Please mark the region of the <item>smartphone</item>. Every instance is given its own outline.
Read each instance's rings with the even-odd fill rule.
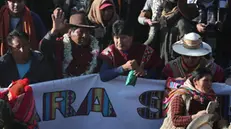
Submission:
[[[209,114],[211,114],[215,112],[216,108],[218,108],[219,105],[218,102],[214,101],[210,101],[206,109],[206,112]]]

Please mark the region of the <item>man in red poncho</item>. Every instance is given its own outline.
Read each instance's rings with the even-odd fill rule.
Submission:
[[[29,83],[28,79],[22,79],[24,80],[19,80],[11,83],[11,84],[8,89],[1,92],[0,93],[0,129],[2,128],[7,129],[35,129],[37,126],[36,116],[35,103],[32,88],[28,85]]]

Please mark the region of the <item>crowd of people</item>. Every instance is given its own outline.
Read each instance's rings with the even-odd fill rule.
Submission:
[[[215,92],[211,89],[212,82],[224,82],[230,75],[230,57],[229,34],[231,27],[229,24],[231,12],[229,1],[224,7],[218,0],[148,0],[144,1],[138,0],[53,0],[51,6],[46,5],[39,10],[35,4],[42,5],[47,2],[40,0],[36,2],[24,0],[7,0],[1,3],[0,18],[0,84],[1,88],[9,88],[0,94],[1,102],[0,113],[5,112],[0,118],[0,128],[4,127],[9,129],[18,128],[34,128],[38,125],[33,116],[30,116],[31,120],[22,119],[23,116],[17,115],[18,111],[10,110],[15,108],[14,103],[18,102],[18,98],[26,98],[27,95],[33,96],[27,85],[53,80],[98,73],[102,81],[106,82],[122,75],[127,76],[130,70],[134,70],[135,76],[150,79],[159,79],[166,80],[166,88],[165,99],[163,103],[164,107],[165,113],[169,112],[161,128],[166,129],[179,128],[185,128],[195,119],[208,114],[205,109],[210,101],[218,101]],[[229,125],[222,114],[218,112],[218,116],[214,124],[214,129],[222,128]],[[191,97],[189,105],[185,105],[189,100]],[[30,99],[24,101],[35,101]],[[22,104],[27,102],[20,101]],[[23,106],[23,108],[32,108]]]

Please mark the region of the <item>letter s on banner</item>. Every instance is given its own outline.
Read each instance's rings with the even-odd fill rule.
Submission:
[[[145,107],[137,108],[137,111],[140,116],[145,119],[158,119],[162,118],[162,104],[163,98],[162,100],[164,93],[164,91],[147,91],[143,93],[139,96],[139,100],[142,105],[147,106]],[[156,109],[159,111],[153,111],[150,109]]]

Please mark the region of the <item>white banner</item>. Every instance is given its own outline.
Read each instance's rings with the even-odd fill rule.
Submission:
[[[163,120],[161,117],[161,105],[162,101],[161,99],[163,95],[165,81],[158,80],[138,79],[135,87],[131,86],[125,86],[126,77],[120,77],[108,82],[102,82],[97,74],[79,77],[47,82],[32,85],[36,102],[36,106],[40,120],[39,124],[41,129],[159,129]],[[213,86],[217,94],[231,94],[231,87],[224,84],[214,84]]]

